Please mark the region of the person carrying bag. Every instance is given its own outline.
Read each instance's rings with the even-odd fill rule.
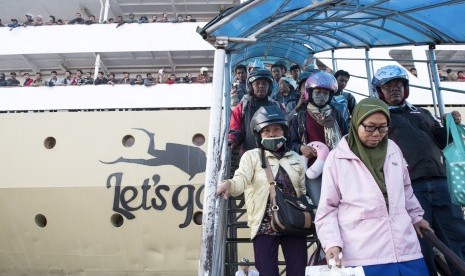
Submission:
[[[454,118],[450,112],[446,117],[447,139],[447,145],[443,150],[443,152],[446,162],[447,180],[452,203],[458,205],[465,206],[465,144],[463,139],[465,138],[465,129],[463,125],[458,125],[454,122]],[[454,141],[449,143],[450,135]]]
[[[283,205],[276,206],[276,195],[281,194],[290,202],[294,202],[306,194],[305,181],[305,169],[298,154],[288,149],[286,145],[288,130],[287,120],[284,113],[278,106],[268,105],[259,108],[252,117],[250,125],[258,148],[246,151],[241,158],[239,166],[232,179],[225,180],[217,185],[217,195],[223,195],[226,200],[229,194],[237,196],[243,193],[247,212],[247,224],[251,230],[251,238],[253,242],[255,266],[261,275],[274,276],[279,276],[278,259],[278,252],[280,245],[285,260],[286,270],[286,275],[304,276],[308,256],[307,249],[306,235],[287,235],[286,231],[293,228],[280,217],[282,223],[288,226],[278,230],[273,222],[273,209],[290,210]],[[266,91],[267,82],[263,79],[263,83],[257,83],[257,88]],[[306,200],[305,195],[301,201],[302,205]],[[303,210],[298,210],[299,216]],[[270,182],[274,184],[270,188]],[[306,223],[311,224],[311,220]]]

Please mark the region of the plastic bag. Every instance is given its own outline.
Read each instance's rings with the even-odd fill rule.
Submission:
[[[465,145],[463,139],[465,136],[465,130],[463,126],[456,125],[451,114],[448,114],[446,118],[447,138],[448,145],[443,150],[443,152],[446,162],[447,179],[452,203],[459,205],[465,206]],[[449,143],[449,132],[455,142]]]
[[[329,269],[327,265],[323,265],[319,266],[307,266],[305,275],[308,276],[364,276],[365,274],[363,269],[361,266],[355,267],[340,267],[342,268],[334,267],[330,268]]]

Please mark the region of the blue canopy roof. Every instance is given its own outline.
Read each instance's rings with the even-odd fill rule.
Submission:
[[[342,48],[364,48],[412,45],[465,44],[465,30],[463,26],[465,10],[465,1],[451,0],[390,0],[256,0],[247,2],[239,6],[226,10],[198,31],[204,38],[217,48],[225,47],[226,51],[232,55],[232,66],[253,58],[261,58],[267,60],[284,59],[300,65],[313,53]]]

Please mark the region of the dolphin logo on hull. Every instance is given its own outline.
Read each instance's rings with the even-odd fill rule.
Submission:
[[[148,150],[148,154],[154,157],[149,159],[133,159],[121,157],[113,161],[107,162],[99,160],[100,162],[105,164],[128,163],[133,163],[148,166],[154,166],[171,165],[176,167],[188,174],[190,176],[189,181],[197,174],[205,171],[206,167],[206,153],[197,147],[174,143],[166,143],[166,150],[159,150],[155,149],[155,134],[144,129],[140,128],[133,128],[142,131],[148,135],[150,140]]]

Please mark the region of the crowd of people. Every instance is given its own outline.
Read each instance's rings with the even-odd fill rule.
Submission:
[[[305,237],[291,236],[274,231],[270,224],[272,211],[267,171],[270,167],[275,186],[288,196],[298,197],[304,193],[317,208],[315,222],[316,234],[323,247],[328,265],[333,261],[335,266],[362,266],[366,275],[437,275],[433,247],[423,237],[423,230],[432,232],[461,259],[465,262],[465,223],[462,209],[451,202],[447,184],[447,175],[441,150],[446,146],[446,129],[430,112],[409,103],[409,76],[406,70],[396,65],[380,67],[372,79],[373,97],[364,99],[357,103],[354,97],[344,90],[350,78],[348,71],[339,70],[334,75],[324,70],[309,68],[303,70],[295,64],[290,69],[290,75],[286,77],[287,67],[282,63],[274,63],[269,71],[259,59],[248,64],[235,66],[235,81],[231,88],[231,117],[228,141],[233,149],[240,149],[241,159],[233,177],[217,184],[217,195],[226,198],[244,194],[248,226],[250,227],[255,257],[255,266],[261,275],[278,275],[278,249],[281,245],[286,265],[286,275],[305,275],[307,253]],[[452,115],[456,124],[461,124],[461,114],[455,110]],[[456,267],[448,265],[452,275],[460,275]],[[315,141],[326,147],[326,152],[314,146]]]
[[[57,25],[76,24],[84,24],[88,25],[100,23],[109,24],[115,23],[118,27],[126,23],[169,23],[196,22],[196,19],[192,18],[192,15],[188,14],[184,16],[181,14],[177,14],[175,19],[169,18],[168,13],[162,13],[160,18],[156,15],[152,15],[150,19],[145,15],[143,15],[138,18],[135,17],[134,13],[130,13],[127,18],[123,18],[121,15],[114,18],[109,18],[106,20],[101,22],[97,21],[95,15],[89,15],[88,19],[82,18],[82,14],[76,11],[75,18],[67,21],[62,19],[57,19],[54,15],[50,15],[46,21],[42,15],[35,16],[31,13],[27,13],[23,22],[21,22],[16,18],[10,18],[11,23],[3,24],[0,18],[0,27],[7,27],[12,28],[32,26]]]
[[[462,82],[465,81],[465,76],[463,71],[461,70],[460,70],[456,73],[451,69],[447,69],[445,75],[442,70],[438,65],[438,70],[439,80],[442,81],[458,81]],[[416,68],[412,67],[411,69],[410,67],[410,71],[413,76],[418,77]]]
[[[141,74],[137,74],[135,78],[132,78],[130,72],[124,72],[122,78],[116,78],[115,73],[109,73],[107,76],[103,71],[99,71],[94,80],[91,71],[84,72],[80,69],[76,70],[73,74],[70,70],[66,70],[64,75],[61,79],[55,70],[51,71],[49,78],[45,79],[40,72],[36,72],[33,78],[27,72],[23,74],[23,79],[22,83],[18,80],[16,72],[11,72],[9,78],[6,78],[5,73],[0,73],[0,87],[15,87],[22,86],[26,87],[53,86],[61,86],[74,85],[78,86],[85,85],[106,85],[125,84],[151,86],[161,83],[171,84],[188,83],[208,83],[212,82],[212,78],[207,67],[201,67],[198,75],[193,77],[191,73],[188,73],[184,76],[178,77],[173,73],[168,76],[165,75],[164,69],[160,69],[156,77],[155,77],[149,72],[145,74],[145,78],[143,78]]]

